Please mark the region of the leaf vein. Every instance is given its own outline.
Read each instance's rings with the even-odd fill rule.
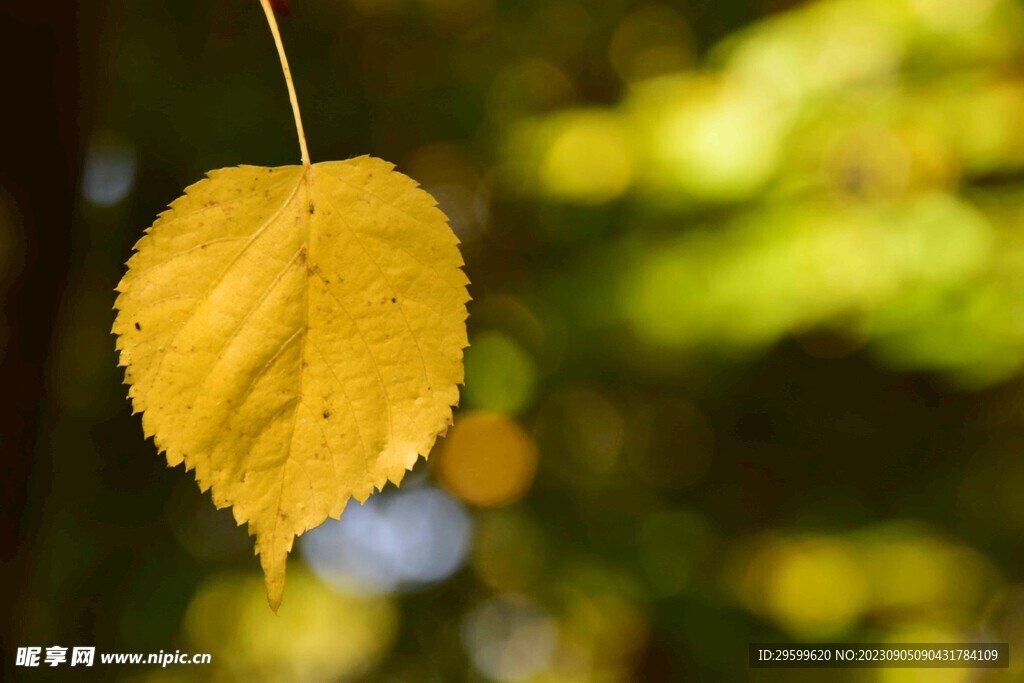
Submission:
[[[231,346],[237,339],[251,318],[272,293],[301,253],[304,247],[300,247],[264,290],[260,296],[235,327],[232,333],[222,345],[215,362],[205,374],[205,378],[193,397],[194,402],[203,395],[206,388],[215,376]],[[210,446],[215,448],[218,442],[217,436],[223,436],[223,432],[218,432]],[[200,411],[195,411],[190,421],[190,425],[197,419],[196,414]]]
[[[427,386],[431,386],[431,382],[427,368],[425,358],[417,336],[412,328],[404,309],[404,291],[399,298],[399,293],[396,289],[380,264],[373,256],[359,237],[359,232],[353,229],[347,220],[341,214],[341,221],[353,236],[365,255],[376,268],[392,293],[398,300],[397,305],[410,337],[416,347],[424,377]]]
[[[250,238],[226,266],[223,270],[197,299],[205,300],[213,290],[223,279],[239,260],[263,233],[284,211],[291,203],[297,193],[302,181],[301,176],[290,195],[276,212],[254,232]],[[199,308],[198,304],[192,311],[180,329],[171,340],[171,346],[178,339],[183,331],[194,318]],[[163,354],[151,373],[153,377],[158,377],[164,361],[169,354]],[[145,379],[149,380],[149,374]]]

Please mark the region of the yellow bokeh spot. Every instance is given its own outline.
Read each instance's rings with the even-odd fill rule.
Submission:
[[[634,86],[625,105],[633,117],[634,127],[642,137],[642,153],[650,163],[643,166],[639,184],[653,194],[675,198],[679,195],[710,202],[727,202],[743,198],[759,191],[775,172],[779,162],[783,134],[789,125],[790,109],[754,84],[741,79],[730,80],[717,77],[674,74],[646,80]]]
[[[621,196],[629,187],[633,177],[634,167],[633,150],[628,130],[618,116],[610,112],[582,111],[567,114],[558,121],[541,165],[541,181],[546,192],[557,198],[584,203],[603,203]]]
[[[882,668],[874,670],[876,676],[873,680],[878,683],[965,683],[978,680],[977,671],[967,668]],[[974,639],[967,634],[945,626],[933,616],[920,623],[908,623],[892,629],[881,641],[891,643],[948,643],[969,642]]]
[[[971,613],[990,591],[992,584],[998,581],[998,576],[988,562],[974,550],[909,525],[894,526],[873,532],[865,539],[864,550],[866,568],[871,578],[873,609],[878,612],[901,613],[929,613],[938,610],[950,613]]]
[[[805,11],[785,14],[752,27],[743,39],[728,45],[727,73],[754,84],[759,88],[794,102],[807,99],[816,94],[832,93],[855,84],[890,77],[898,68],[906,52],[909,35],[904,11],[899,10],[902,3],[889,0],[878,2],[850,1],[809,3]]]
[[[775,548],[763,558],[766,562],[762,570],[767,572],[765,606],[771,617],[790,634],[799,637],[817,638],[842,635],[855,625],[868,606],[869,590],[868,580],[852,547],[843,541],[825,537],[810,537],[789,541]]]
[[[292,570],[288,578],[289,599],[276,616],[268,611],[261,579],[252,576],[222,575],[207,581],[192,600],[185,617],[186,639],[196,652],[211,652],[217,675],[237,680],[277,682],[323,680],[347,680],[376,663],[392,643],[396,624],[393,606],[382,597],[345,595],[328,589],[305,570]]]
[[[438,475],[443,485],[463,500],[478,506],[499,506],[508,504],[522,497],[532,484],[536,472],[538,453],[534,440],[513,420],[502,414],[483,411],[476,411],[461,415],[445,440],[437,461]]]
[[[990,19],[999,0],[910,0],[909,6],[922,22],[940,31],[961,32],[973,29]]]
[[[879,683],[966,683],[970,681],[979,680],[973,677],[972,669],[948,668],[881,668],[874,671],[877,677],[875,680]]]

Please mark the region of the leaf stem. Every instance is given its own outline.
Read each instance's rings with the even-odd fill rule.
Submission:
[[[300,111],[291,73],[273,8],[268,0],[260,0],[272,33],[280,59],[284,76],[288,90],[296,126],[300,148],[302,162],[307,168],[311,165]]]

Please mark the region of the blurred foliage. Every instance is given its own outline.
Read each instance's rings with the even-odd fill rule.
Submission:
[[[1024,368],[1024,7],[1014,0],[730,0],[718,3],[554,0],[296,0],[284,28],[315,161],[367,153],[394,160],[436,196],[462,240],[473,297],[466,391],[449,437],[397,492],[391,488],[301,539],[289,594],[277,621],[264,606],[248,538],[191,483],[164,468],[128,409],[109,336],[113,287],[135,239],[167,201],[207,169],[240,163],[291,164],[298,157],[275,55],[254,0],[83,4],[102,30],[82,38],[104,56],[85,84],[101,94],[84,166],[73,259],[51,356],[39,447],[53,471],[35,471],[32,580],[19,591],[20,645],[95,644],[102,651],[210,651],[211,667],[93,669],[96,680],[202,680],[593,683],[696,681],[1024,681],[1019,656],[1008,671],[747,671],[746,643],[814,639],[921,641],[1004,640],[1024,648],[1024,468]],[[17,220],[0,195],[0,245],[17,244]],[[17,271],[17,250],[3,246],[0,273]]]
[[[1020,74],[1022,15],[1018,4],[992,0],[820,2],[750,27],[717,46],[704,69],[680,72],[670,68],[673,52],[665,53],[666,73],[629,82],[621,103],[613,107],[568,109],[518,122],[509,133],[505,169],[510,182],[528,195],[568,204],[623,203],[627,233],[595,249],[608,261],[621,260],[610,279],[606,270],[572,271],[573,288],[588,277],[602,282],[614,304],[594,298],[581,320],[594,327],[627,323],[638,340],[671,354],[747,354],[808,330],[828,329],[867,345],[894,368],[936,370],[967,386],[989,385],[1013,375],[1024,361],[1022,335],[1018,175],[1024,167],[1024,91]]]

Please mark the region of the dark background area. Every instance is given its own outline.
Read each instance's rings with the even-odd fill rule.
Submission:
[[[296,551],[281,616],[266,609],[250,539],[179,469],[168,469],[130,411],[110,332],[115,287],[134,243],[161,210],[207,170],[244,163],[274,166],[297,162],[293,125],[273,46],[256,0],[0,5],[0,49],[6,82],[0,174],[0,378],[2,679],[467,681],[567,682],[788,680],[957,681],[1019,680],[1024,667],[982,676],[924,671],[748,674],[747,642],[823,640],[1024,641],[1021,375],[1024,358],[1024,21],[1019,3],[985,0],[863,2],[506,2],[502,0],[295,1],[282,24],[314,161],[372,154],[392,161],[435,194],[462,240],[472,294],[466,394],[451,434],[407,485],[454,505],[436,533],[468,520],[467,545],[442,577],[359,588],[394,569],[352,513]],[[95,645],[98,652],[210,651],[214,665],[35,670],[14,666],[17,647]],[[447,462],[484,462],[507,495],[491,499]],[[371,558],[357,572],[350,555]]]

